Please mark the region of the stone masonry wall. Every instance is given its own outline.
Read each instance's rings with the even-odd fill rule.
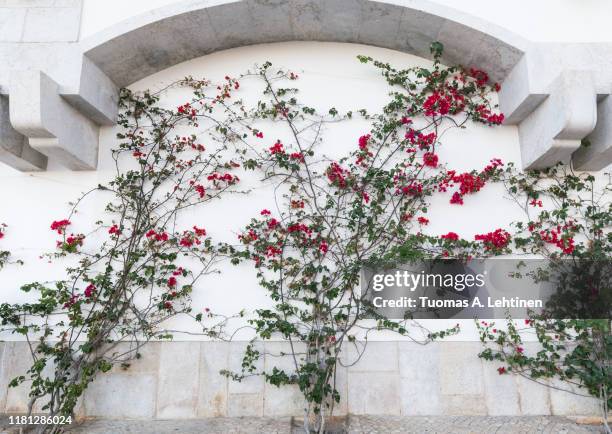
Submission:
[[[365,354],[355,366],[339,367],[337,387],[343,397],[335,414],[382,415],[598,415],[597,401],[546,387],[517,376],[498,375],[495,364],[483,363],[476,355],[481,345],[476,342],[442,342],[423,346],[409,342],[369,342]],[[252,377],[238,384],[218,374],[221,369],[239,369],[245,342],[155,342],[144,346],[142,357],[126,370],[117,367],[107,374],[101,374],[89,388],[78,410],[78,416],[131,419],[176,419],[224,416],[301,416],[303,405],[299,391],[296,387],[278,387],[264,383],[262,377]],[[0,342],[0,413],[19,413],[27,410],[27,387],[7,388],[9,379],[26,372],[31,359],[27,345],[22,342]],[[290,367],[289,359],[277,356],[288,348],[283,342],[268,342],[263,349],[267,354],[263,362],[269,370],[270,366]],[[347,347],[346,358],[352,361],[355,352]]]

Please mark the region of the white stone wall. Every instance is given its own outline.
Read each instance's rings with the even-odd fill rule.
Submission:
[[[333,414],[402,415],[547,415],[591,416],[599,414],[597,402],[591,398],[584,398],[544,386],[516,376],[498,374],[495,364],[480,361],[475,356],[480,347],[478,343],[435,343],[424,346],[408,342],[370,342],[364,355],[356,365],[338,368],[336,385],[342,397]],[[296,386],[277,387],[263,382],[263,377],[253,377],[238,383],[219,375],[220,369],[239,369],[245,342],[160,342],[147,344],[142,351],[142,357],[126,370],[116,367],[110,373],[102,374],[89,386],[77,411],[77,417],[89,417],[141,419],[177,419],[228,416],[303,416],[304,403]],[[24,342],[0,343],[0,413],[20,413],[27,409],[28,400],[26,386],[6,390],[6,379],[21,374],[30,360],[29,349]],[[290,369],[290,359],[277,357],[281,351],[289,351],[288,344],[268,342],[258,348],[267,354],[263,362],[266,367],[277,366]],[[347,362],[354,360],[355,351],[347,347],[345,358]]]
[[[326,112],[332,105],[342,112],[362,108],[377,112],[387,101],[388,86],[375,67],[361,64],[355,57],[363,53],[399,66],[427,65],[430,61],[400,52],[354,44],[303,42],[291,42],[238,48],[217,53],[177,65],[133,84],[130,88],[136,90],[159,89],[188,75],[220,80],[227,74],[236,76],[267,60],[298,73],[301,78],[294,84],[301,89],[299,98],[308,105]],[[99,183],[103,183],[113,175],[114,165],[110,151],[116,144],[117,127],[102,127],[100,133],[100,156],[97,171],[77,172],[66,169],[51,157],[48,171],[41,173],[23,173],[6,166],[0,166],[0,191],[6,202],[12,205],[0,211],[0,221],[10,225],[1,246],[25,261],[24,267],[8,267],[0,273],[0,287],[5,288],[0,299],[11,302],[23,301],[32,296],[18,291],[21,285],[36,279],[43,280],[61,278],[66,261],[41,259],[41,254],[54,248],[57,234],[49,229],[50,222],[65,217],[69,202]],[[491,184],[478,193],[467,197],[465,206],[449,205],[450,193],[437,196],[433,199],[428,216],[431,222],[422,230],[434,236],[452,231],[470,239],[476,234],[490,232],[499,227],[507,228],[511,222],[523,218],[522,210],[513,202],[504,198],[503,186]],[[244,196],[230,195],[208,204],[197,213],[187,212],[184,218],[186,228],[196,224],[204,228],[216,240],[235,244],[239,232],[266,207],[276,213],[273,186],[262,182],[256,173],[244,171],[237,173],[241,180],[241,188],[251,192]],[[494,157],[520,165],[520,149],[517,126],[488,127],[475,124],[466,129],[447,132],[437,153],[450,168],[460,171],[482,170]],[[198,282],[193,295],[196,311],[208,307],[219,314],[232,315],[245,308],[250,311],[269,305],[270,301],[263,289],[258,286],[255,271],[249,263],[236,266],[220,264],[221,275],[206,276]],[[356,119],[325,127],[322,133],[324,140],[317,150],[331,157],[342,155],[356,147],[358,138],[370,129],[367,122]],[[83,233],[90,232],[90,223],[103,217],[104,196],[83,202],[70,230]],[[290,132],[277,125],[263,124],[261,128],[265,135],[260,148],[267,149],[278,139],[291,141]],[[243,81],[237,96],[253,103],[260,97],[261,86],[252,79]],[[190,98],[189,91],[177,89],[166,94],[162,102],[173,109]],[[452,338],[458,340],[474,340],[478,337],[472,320],[462,320],[463,334]],[[194,332],[199,331],[195,323],[183,317],[168,324],[170,329]],[[433,330],[454,326],[456,320],[429,320],[422,323]],[[376,339],[398,339],[395,335],[379,334]],[[201,141],[209,147],[214,145],[201,133]],[[182,339],[199,339],[194,337],[178,335]]]
[[[68,202],[93,185],[108,179],[111,167],[109,157],[116,130],[112,123],[116,85],[83,57],[80,41],[125,18],[176,1],[127,1],[71,0],[0,0],[0,147],[10,150],[10,166],[0,164],[0,221],[11,226],[0,247],[11,250],[27,264],[0,272],[0,301],[27,301],[17,286],[33,280],[61,278],[64,264],[39,259],[40,254],[54,248],[55,236],[48,228],[51,221],[64,216]],[[337,413],[370,414],[597,414],[595,402],[540,386],[514,376],[498,376],[494,365],[484,364],[476,357],[479,347],[472,321],[460,321],[463,332],[449,341],[421,347],[391,335],[376,335],[358,365],[338,370],[339,388],[343,397]],[[101,377],[90,387],[78,413],[83,416],[162,418],[256,415],[261,416],[301,415],[300,393],[290,388],[279,389],[255,378],[238,385],[218,375],[219,369],[238,367],[245,342],[224,343],[193,340],[189,342],[152,343],[143,350],[143,359],[126,372],[118,369]],[[508,75],[504,102],[516,114],[513,124],[493,129],[479,126],[446,137],[439,156],[461,171],[483,167],[493,156],[521,165],[520,136],[531,146],[530,137],[543,124],[551,127],[545,145],[564,128],[578,131],[572,141],[589,132],[556,121],[567,118],[564,106],[583,108],[572,103],[586,101],[585,112],[592,115],[581,124],[594,127],[595,95],[600,95],[600,119],[611,117],[604,97],[610,92],[610,72],[603,60],[610,44],[583,46],[541,45]],[[406,66],[428,61],[400,52],[350,44],[292,42],[227,50],[174,66],[132,84],[133,89],[154,88],[189,74],[219,79],[228,73],[237,74],[256,63],[270,60],[300,73],[305,98],[318,107],[345,101],[345,109],[366,106],[376,109],[384,99],[385,85],[374,69],[356,63],[355,54],[366,54]],[[576,9],[576,1],[555,2],[529,3],[529,14],[516,2],[493,8],[478,1],[468,2],[466,10],[535,40],[589,42],[610,40],[611,27],[592,23],[607,18],[610,2],[590,1],[587,9]],[[469,199],[469,206],[451,207],[443,197],[432,205],[429,233],[438,234],[452,230],[468,237],[503,226],[521,216],[513,204],[499,199],[504,194],[499,186],[490,186]],[[28,137],[16,131],[21,117],[38,111],[61,110],[71,116],[71,122],[60,122],[59,139],[89,151],[88,167],[96,167],[92,150],[99,151],[96,171],[76,172],[66,168],[67,159],[43,156],[27,146]],[[194,308],[210,307],[228,315],[246,307],[252,310],[269,302],[248,267],[223,269],[223,276],[203,282],[195,291]],[[233,239],[237,231],[263,207],[273,207],[269,188],[250,180],[256,192],[241,204],[239,214],[233,201],[221,201],[205,214],[195,216],[217,239]],[[7,389],[8,380],[29,367],[29,356],[25,342],[0,342],[0,412],[22,412],[27,404],[27,391]],[[584,93],[581,81],[568,86],[549,86],[561,71],[582,66],[588,76],[596,63],[597,80]],[[351,123],[328,132],[331,142],[351,148],[362,133],[363,124]],[[39,92],[41,81],[55,89],[52,105],[31,104],[31,92]],[[87,126],[94,138],[85,143],[70,135],[72,122]],[[593,134],[603,151],[609,149],[608,123],[602,122]],[[82,209],[81,222],[99,214],[99,204],[93,203]],[[58,83],[41,80],[39,73],[21,76],[21,69],[42,70]],[[441,329],[457,321],[424,321],[430,329]],[[15,77],[19,86],[30,77],[22,92],[7,91]],[[168,327],[190,331],[196,325],[178,321]],[[169,94],[168,104],[174,107],[185,95]],[[266,343],[265,350],[277,354],[282,343]],[[536,107],[535,115],[520,128],[514,124],[532,115]],[[269,356],[262,362],[269,367],[279,359]],[[41,173],[16,171],[13,166],[23,170],[48,169]],[[17,115],[9,121],[9,101]],[[546,71],[533,59],[546,60]],[[455,5],[455,1],[439,0],[438,4]],[[539,104],[552,94],[548,104]],[[10,341],[14,336],[0,336]]]
[[[489,0],[430,0],[432,4],[454,8],[462,13],[478,17],[507,29],[533,41],[560,42],[609,42],[612,38],[612,28],[607,24],[612,13],[612,3],[607,0],[576,1],[572,0],[515,0],[511,2],[496,2],[493,8]],[[179,3],[185,0],[131,0],[127,2],[123,0],[83,0],[83,10],[81,30],[81,38],[86,38],[117,23],[152,10]]]

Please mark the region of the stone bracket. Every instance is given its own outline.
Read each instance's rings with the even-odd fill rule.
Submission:
[[[552,166],[558,162],[569,162],[571,156],[580,146],[581,140],[594,129],[597,121],[596,98],[596,93],[590,73],[582,71],[564,71],[553,82],[548,91],[549,96],[519,123],[519,134],[523,167],[529,169],[540,169]]]
[[[57,158],[67,167],[74,170],[88,170],[95,169],[97,165],[98,134],[99,127],[60,96],[58,84],[40,70],[29,70],[20,72],[12,73],[10,85],[10,120],[15,130],[27,137],[29,145],[35,150],[47,156]]]
[[[573,164],[576,169],[581,170],[601,170],[607,166],[612,160],[612,96],[607,95],[597,104],[597,115],[598,121],[596,127],[586,138],[589,146],[579,148],[573,155]]]
[[[47,157],[39,152],[31,148],[26,137],[14,129],[10,122],[9,115],[9,102],[8,97],[0,95],[0,161],[18,170],[27,171],[41,171],[46,169],[47,163]]]
[[[59,91],[62,97],[82,113],[97,124],[110,126],[115,125],[117,116],[119,89],[96,65],[85,56],[82,56],[82,60],[78,85],[70,87],[61,87]]]

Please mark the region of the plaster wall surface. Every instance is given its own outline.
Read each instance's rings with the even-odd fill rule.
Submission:
[[[429,64],[427,60],[394,51],[353,44],[293,42],[238,48],[217,53],[180,64],[131,85],[132,90],[159,89],[188,75],[221,81],[226,74],[237,76],[257,64],[269,60],[274,64],[297,72],[301,78],[297,81],[303,102],[324,111],[333,106],[341,111],[361,108],[376,111],[386,102],[388,87],[375,68],[360,64],[355,57],[359,54],[366,54],[402,67]],[[115,144],[118,127],[110,127],[100,129],[100,153],[97,172],[76,172],[68,170],[51,157],[49,161],[49,171],[42,173],[25,173],[0,165],[0,183],[5,203],[0,218],[10,229],[2,242],[2,247],[12,251],[16,258],[26,260],[23,267],[9,267],[0,273],[0,285],[3,289],[2,300],[10,302],[24,301],[30,297],[17,289],[23,284],[35,280],[50,280],[61,277],[66,263],[61,261],[49,262],[39,256],[53,249],[56,234],[48,229],[51,221],[64,218],[69,208],[67,204],[92,187],[112,177],[113,163],[109,153]],[[521,208],[505,197],[503,187],[491,184],[477,194],[467,197],[464,206],[448,204],[450,193],[435,198],[428,214],[431,223],[423,230],[433,236],[453,231],[469,239],[476,234],[489,232],[524,218]],[[451,130],[445,136],[439,152],[441,161],[460,172],[481,169],[493,158],[500,158],[507,163],[520,164],[519,134],[516,126],[487,127],[475,124],[464,130]],[[188,213],[184,218],[185,224],[206,227],[210,235],[220,241],[235,243],[242,228],[265,207],[275,212],[273,187],[249,173],[240,174],[245,189],[252,189],[247,196],[230,196],[207,206],[198,213]],[[254,271],[247,264],[237,267],[224,263],[220,269],[223,273],[202,279],[194,292],[194,308],[211,307],[221,314],[233,315],[244,307],[252,311],[269,303],[265,293],[257,284]],[[328,156],[338,156],[354,147],[359,136],[367,132],[367,123],[354,120],[327,127],[324,132],[324,142],[316,149]],[[74,222],[74,231],[86,233],[90,230],[89,224],[103,216],[104,195],[85,202]],[[165,106],[173,108],[187,101],[190,95],[180,88],[166,93],[162,101]],[[264,125],[265,138],[260,145],[265,150],[277,139],[288,140],[287,131]],[[260,86],[253,80],[245,79],[239,95],[253,104],[259,96]],[[476,340],[477,336],[472,320],[460,320],[463,330],[456,340]],[[197,331],[195,325],[184,319],[167,324],[169,328],[192,332]],[[454,320],[430,320],[424,322],[428,327],[439,329],[456,324]],[[395,335],[380,334],[375,339],[390,340],[398,339]],[[597,174],[600,180],[605,180],[605,170]],[[206,143],[206,133],[200,133],[200,137]],[[184,335],[183,339],[199,339]]]
[[[15,302],[28,299],[17,287],[33,280],[62,278],[64,263],[40,259],[41,254],[53,249],[56,235],[48,229],[50,221],[65,217],[68,202],[93,186],[108,180],[112,173],[110,154],[117,130],[113,123],[116,86],[95,64],[83,64],[81,43],[127,18],[178,2],[167,0],[98,1],[94,0],[0,0],[0,54],[9,68],[0,68],[0,130],[4,145],[13,151],[8,165],[0,165],[1,220],[11,227],[1,246],[25,261],[24,267],[10,267],[0,273],[1,301]],[[595,148],[608,156],[610,135],[604,122],[595,127],[595,98],[600,102],[598,117],[607,119],[610,82],[605,58],[612,32],[605,21],[612,6],[604,1],[575,2],[570,0],[530,2],[521,0],[492,8],[482,0],[464,1],[458,14],[472,14],[533,41],[547,42],[531,53],[531,59],[550,59],[545,69],[529,58],[510,72],[501,97],[516,113],[514,122],[495,129],[479,126],[448,134],[439,157],[458,170],[480,169],[495,157],[521,165],[521,136],[531,142],[543,122],[553,135],[568,126],[557,123],[564,115],[555,104],[538,105],[553,93],[556,99],[573,98],[585,103],[584,112],[592,114],[574,129],[573,145],[586,132],[581,125],[594,127]],[[338,413],[423,415],[448,414],[542,414],[581,415],[597,413],[594,402],[551,390],[514,377],[497,375],[494,365],[483,366],[476,356],[479,347],[473,321],[460,321],[463,331],[446,342],[420,347],[384,333],[371,337],[367,355],[356,365],[340,369],[339,382],[343,398]],[[141,362],[128,371],[116,370],[99,378],[88,391],[79,415],[125,418],[171,418],[262,415],[270,416],[301,415],[302,402],[296,390],[279,389],[257,380],[242,384],[231,383],[217,374],[221,368],[237,366],[247,332],[231,344],[203,341],[196,337],[178,334],[175,342],[150,344]],[[187,75],[221,79],[225,74],[236,75],[266,59],[300,73],[304,100],[322,109],[332,104],[341,110],[365,107],[376,111],[385,100],[386,86],[375,70],[356,61],[356,54],[365,54],[403,66],[427,64],[425,59],[390,50],[355,44],[304,42],[291,42],[236,48],[201,57],[162,70],[130,84],[133,90],[155,89]],[[86,151],[99,150],[95,170],[78,172],[66,169],[68,159],[52,154],[48,157],[29,147],[23,122],[3,122],[12,105],[20,104],[22,115],[44,108],[28,104],[28,89],[41,94],[41,87],[31,86],[19,96],[7,97],[12,77],[22,67],[43,71],[59,85],[51,100],[87,128],[87,136],[97,135],[97,140],[88,140]],[[440,197],[430,208],[431,223],[425,230],[433,235],[454,231],[466,237],[504,227],[523,216],[511,202],[503,199],[501,187],[491,185],[476,195],[468,197],[463,207],[448,205],[448,197]],[[251,310],[269,303],[250,268],[222,266],[223,275],[206,279],[195,289],[194,308],[210,307],[230,315],[245,307]],[[274,210],[272,188],[256,178],[244,176],[245,183],[254,191],[237,206],[236,198],[222,200],[202,213],[188,215],[185,221],[206,227],[219,240],[234,241],[239,230],[264,207]],[[0,412],[21,412],[27,404],[25,389],[6,389],[8,379],[27,368],[28,353],[25,344],[8,335],[0,346]],[[326,130],[325,153],[332,156],[353,147],[366,126],[355,120]],[[581,67],[588,72],[595,63],[599,69],[586,96],[571,91],[585,86],[549,87],[561,70]],[[74,230],[86,232],[88,222],[99,218],[104,197],[84,204]],[[558,61],[570,48],[557,42],[588,42],[590,48],[575,46],[575,57]],[[186,95],[174,90],[164,97],[170,108],[184,102]],[[432,331],[456,324],[455,320],[422,321]],[[194,332],[194,324],[180,320],[169,324],[168,328]],[[71,125],[62,122],[58,136],[70,138]],[[256,93],[246,82],[242,90],[244,98],[254,98]],[[278,352],[283,343],[267,342],[265,351]],[[454,0],[438,0],[434,4],[454,7]],[[545,152],[551,144],[548,136],[540,143]],[[27,155],[25,167],[13,157]],[[283,132],[272,132],[265,137],[283,138]],[[599,168],[598,179],[603,179],[606,168]],[[47,168],[46,172],[31,172],[32,168]],[[139,391],[137,396],[124,391]]]
[[[353,44],[302,42],[291,42],[238,48],[217,53],[177,65],[133,84],[132,90],[159,89],[188,75],[220,81],[226,74],[236,76],[268,60],[277,66],[297,72],[301,78],[296,82],[303,102],[325,112],[332,106],[343,112],[363,108],[376,112],[386,102],[389,89],[377,70],[356,60],[357,54],[365,54],[401,67],[429,64],[428,60],[395,51]],[[23,267],[8,267],[0,273],[0,285],[3,289],[2,299],[11,302],[22,301],[30,297],[17,289],[21,284],[34,280],[60,278],[66,263],[58,260],[51,262],[38,256],[54,248],[56,234],[48,228],[51,222],[64,217],[69,208],[67,204],[83,192],[112,177],[113,165],[110,151],[116,144],[117,127],[101,127],[98,170],[85,172],[69,171],[51,157],[48,170],[43,173],[25,173],[0,165],[0,183],[7,206],[2,208],[0,219],[10,227],[1,244],[26,262]],[[430,223],[422,230],[436,236],[453,231],[469,239],[476,234],[489,232],[523,218],[523,210],[504,197],[503,186],[491,184],[477,194],[468,196],[463,206],[449,204],[450,193],[434,197],[428,216]],[[273,186],[249,172],[238,173],[243,188],[252,190],[244,196],[231,195],[207,205],[199,211],[186,213],[183,221],[187,228],[195,224],[206,229],[210,235],[220,241],[235,243],[242,228],[265,207],[276,213]],[[440,161],[459,171],[482,170],[494,157],[520,165],[520,148],[517,126],[488,127],[474,124],[463,130],[448,130],[439,151]],[[222,314],[233,315],[245,307],[250,311],[269,304],[265,291],[258,286],[254,270],[247,264],[236,266],[221,264],[222,274],[206,276],[194,290],[194,308],[210,307]],[[323,143],[316,148],[326,156],[337,157],[354,148],[359,137],[369,131],[367,122],[356,119],[327,126],[323,132]],[[88,234],[91,223],[103,217],[104,195],[84,202],[71,230]],[[278,126],[261,125],[264,136],[260,149],[267,149],[278,139],[290,141],[287,131]],[[260,84],[253,79],[243,79],[238,95],[251,105],[259,98]],[[161,104],[173,109],[188,100],[190,94],[184,89],[175,89],[165,94]],[[473,320],[461,320],[464,331],[453,340],[477,340]],[[194,324],[184,319],[167,324],[169,328],[193,332],[198,330]],[[456,324],[456,320],[430,320],[423,323],[435,330]],[[395,340],[398,336],[381,334],[374,339]],[[205,133],[198,134],[206,146],[212,146]],[[199,339],[192,336],[184,336],[179,339]]]

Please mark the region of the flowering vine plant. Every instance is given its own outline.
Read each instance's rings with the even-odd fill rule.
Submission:
[[[264,181],[273,183],[277,192],[274,209],[262,209],[239,234],[240,246],[228,245],[226,250],[236,264],[248,261],[255,267],[260,284],[268,293],[273,302],[272,308],[258,309],[250,321],[257,335],[246,351],[241,372],[224,371],[237,382],[253,375],[263,375],[268,382],[276,386],[297,385],[305,398],[304,428],[308,432],[325,432],[325,420],[341,397],[336,387],[337,365],[354,363],[362,356],[369,333],[385,330],[409,336],[412,323],[409,318],[397,322],[378,314],[368,300],[369,287],[359,290],[361,269],[407,260],[499,254],[508,248],[509,235],[501,229],[479,235],[472,241],[460,239],[457,234],[425,235],[421,229],[429,223],[427,216],[429,199],[435,195],[447,195],[449,203],[459,206],[503,173],[502,162],[495,158],[484,169],[461,173],[447,169],[437,154],[441,137],[447,129],[465,127],[470,121],[498,126],[504,119],[488,98],[499,86],[490,84],[485,72],[457,67],[444,67],[439,60],[443,48],[437,43],[432,45],[433,67],[399,70],[368,57],[359,57],[360,62],[377,67],[390,87],[390,100],[377,115],[363,110],[341,114],[334,107],[322,113],[298,101],[299,90],[290,83],[298,79],[295,73],[274,69],[270,62],[244,77],[263,81],[265,98],[253,110],[238,110],[226,130],[245,138],[248,133],[236,134],[236,127],[247,118],[252,122],[267,120],[274,124],[274,133],[288,131],[289,140],[271,139],[266,152],[245,153],[245,166],[261,172]],[[320,142],[326,124],[350,119],[358,115],[369,121],[371,128],[356,135],[353,151],[339,158],[330,158],[321,151]],[[263,354],[255,340],[279,339],[289,342],[290,351],[276,356],[289,358],[291,368],[277,366],[261,371],[257,362]],[[424,331],[421,344],[457,332],[458,327],[435,332]],[[348,346],[353,346],[358,354],[354,361],[342,357]],[[268,137],[267,131],[250,131],[260,138]]]
[[[553,226],[547,219],[562,219],[563,213],[543,215],[535,227],[518,225],[516,236],[503,228],[486,228],[469,241],[454,232],[433,235],[425,234],[430,200],[441,195],[453,206],[462,206],[491,182],[504,182],[513,195],[528,194],[530,207],[544,199],[534,192],[531,178],[518,176],[500,160],[492,157],[487,166],[466,172],[454,170],[438,154],[445,132],[477,123],[493,127],[505,120],[490,97],[500,88],[483,71],[441,64],[442,44],[433,43],[433,66],[400,69],[361,55],[358,60],[377,68],[390,88],[389,99],[379,114],[358,110],[341,113],[333,107],[323,112],[298,101],[297,73],[277,69],[268,62],[236,79],[229,76],[220,84],[188,77],[169,86],[189,90],[191,97],[174,109],[162,108],[160,98],[168,88],[154,93],[122,90],[119,145],[112,153],[116,171],[112,180],[83,195],[66,216],[49,223],[57,237],[56,250],[49,259],[68,262],[65,280],[24,285],[23,291],[38,293],[35,303],[0,304],[1,327],[28,337],[34,362],[26,374],[13,380],[12,386],[31,380],[30,411],[39,400],[50,414],[72,415],[79,399],[96,375],[140,356],[140,348],[151,339],[170,339],[173,332],[165,327],[167,320],[180,315],[193,317],[207,336],[231,340],[225,328],[229,318],[205,310],[197,313],[190,305],[193,287],[222,260],[253,267],[272,305],[254,311],[247,319],[255,335],[243,357],[242,370],[221,372],[237,381],[259,374],[274,386],[296,385],[304,396],[304,427],[307,432],[325,432],[327,420],[341,397],[336,384],[337,366],[356,363],[366,349],[368,336],[379,331],[394,332],[424,344],[457,332],[459,327],[436,331],[425,330],[409,318],[394,321],[379,314],[368,300],[369,285],[360,282],[361,269],[424,259],[466,259],[504,254],[533,245],[560,250],[563,255],[575,255],[583,250],[575,238],[576,224]],[[274,185],[275,206],[262,209],[239,231],[236,243],[215,242],[206,232],[205,222],[187,220],[185,209],[201,210],[208,202],[231,193],[245,194],[237,171],[261,177],[261,183]],[[321,144],[327,125],[359,118],[370,126],[355,132],[353,150],[338,157],[327,156]],[[103,219],[87,230],[79,221],[78,207],[93,196],[108,196]],[[261,369],[258,360],[264,355],[257,341],[279,339],[288,343],[289,351],[278,355],[279,364]],[[252,80],[263,86],[263,98],[250,108],[239,95],[241,85]],[[197,135],[185,131],[204,130],[210,143],[204,146]],[[44,426],[42,432],[61,432],[61,426]],[[345,356],[352,346],[354,361]]]
[[[67,262],[65,279],[52,282],[36,282],[24,285],[20,290],[38,295],[35,302],[0,305],[0,329],[26,336],[34,362],[26,373],[12,380],[10,385],[14,387],[26,381],[30,382],[29,414],[35,408],[54,415],[72,416],[80,397],[99,372],[108,372],[115,365],[127,368],[131,360],[140,357],[141,347],[152,339],[172,339],[172,334],[163,326],[166,320],[184,314],[201,323],[215,316],[209,311],[193,313],[190,302],[193,286],[201,277],[213,271],[220,254],[207,233],[202,221],[189,221],[182,217],[185,210],[205,207],[207,203],[237,188],[240,180],[233,173],[238,165],[225,157],[223,147],[208,152],[195,135],[177,136],[177,129],[196,126],[199,116],[210,117],[214,107],[209,99],[203,99],[196,105],[169,110],[158,106],[160,93],[135,94],[123,89],[120,101],[118,147],[111,152],[116,170],[113,178],[86,193],[73,204],[67,216],[50,223],[50,230],[57,234],[56,251],[46,255],[50,260]],[[94,199],[108,199],[100,218],[86,234],[79,231],[87,223],[79,221],[78,209],[81,204]],[[61,432],[62,426],[40,425],[40,432]],[[216,335],[219,331],[215,324],[203,328],[203,334]]]
[[[520,174],[509,171],[504,181],[511,196],[525,210],[526,222],[516,222],[515,249],[549,259],[547,265],[529,273],[516,272],[516,278],[527,278],[554,285],[554,291],[541,314],[532,313],[524,322],[508,319],[504,327],[497,326],[492,322],[477,322],[481,340],[485,348],[479,355],[482,359],[499,362],[499,375],[514,373],[542,384],[575,394],[592,396],[599,400],[606,432],[611,432],[607,421],[609,408],[612,404],[612,336],[610,325],[612,314],[612,205],[612,184],[609,180],[598,185],[593,175],[573,173],[567,166],[558,166],[542,171],[532,171]],[[526,336],[535,334],[537,343],[525,343]],[[529,344],[536,346],[526,351]]]

